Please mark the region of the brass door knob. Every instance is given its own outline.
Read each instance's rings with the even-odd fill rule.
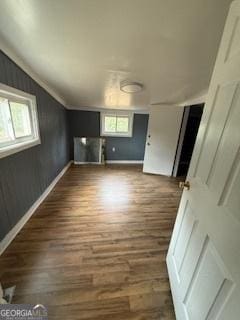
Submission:
[[[179,181],[179,186],[181,189],[185,189],[184,188],[188,190],[190,189],[190,182],[188,181],[182,182],[184,181],[180,182]]]

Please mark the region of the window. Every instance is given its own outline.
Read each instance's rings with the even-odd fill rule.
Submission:
[[[133,114],[128,112],[128,113],[124,112],[110,113],[101,112],[101,135],[104,136],[115,136],[126,137],[130,137],[132,136],[132,132]]]
[[[11,154],[22,150],[40,143],[39,131],[37,118],[36,99],[34,96],[2,84],[0,84],[0,158],[4,157]]]

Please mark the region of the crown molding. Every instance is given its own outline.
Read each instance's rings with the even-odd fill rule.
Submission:
[[[24,60],[18,56],[14,50],[10,47],[5,40],[1,37],[0,40],[0,44],[1,44],[0,48],[3,52],[5,54],[14,62],[26,73],[44,89],[54,98],[66,108],[66,103],[64,99],[60,96],[51,88],[43,81],[40,78]]]
[[[187,106],[201,104],[206,102],[208,90],[205,90],[203,91],[198,95],[191,97],[188,99],[180,103],[179,106]]]
[[[184,101],[176,102],[168,103],[170,102],[157,102],[150,104],[150,107],[154,106],[163,107],[161,106],[178,107],[182,107],[194,105],[205,103],[207,98],[208,89],[205,90],[201,92],[197,95],[192,96],[185,100]]]
[[[80,107],[72,106],[67,106],[68,111],[69,110],[82,111],[101,112],[106,112],[111,111],[115,112],[122,111],[120,112],[124,111],[131,112],[135,114],[149,114],[149,108],[141,110],[142,109],[117,109],[102,107],[92,107],[78,106]]]

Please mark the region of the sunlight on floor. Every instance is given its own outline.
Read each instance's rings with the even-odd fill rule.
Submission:
[[[129,203],[129,199],[131,196],[131,187],[125,182],[121,181],[121,177],[116,178],[108,177],[101,182],[101,186],[100,201],[101,201],[105,204],[112,205],[123,204],[127,204]]]

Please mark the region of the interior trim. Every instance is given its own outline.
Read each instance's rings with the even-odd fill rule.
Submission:
[[[1,38],[0,37],[1,43],[1,49],[4,53],[6,55],[14,62],[26,73],[44,89],[53,97],[66,108],[66,104],[65,100],[61,97],[48,85],[43,81],[40,78],[32,69],[32,68],[28,66],[26,62],[25,62],[16,54],[15,54],[13,49],[11,49],[9,45]]]
[[[65,173],[71,165],[72,161],[70,161],[62,170],[57,176],[51,183],[43,193],[35,202],[30,208],[18,222],[8,233],[3,239],[0,243],[0,256],[3,253],[23,227],[31,217],[39,206],[45,199],[52,190],[56,184]]]
[[[143,164],[143,160],[106,160],[105,162],[108,164]]]
[[[72,106],[69,106],[65,107],[69,110],[84,111],[102,112],[131,112],[135,114],[149,114],[149,110],[148,106],[146,109],[115,109],[103,107],[88,107],[78,106],[80,107]]]

